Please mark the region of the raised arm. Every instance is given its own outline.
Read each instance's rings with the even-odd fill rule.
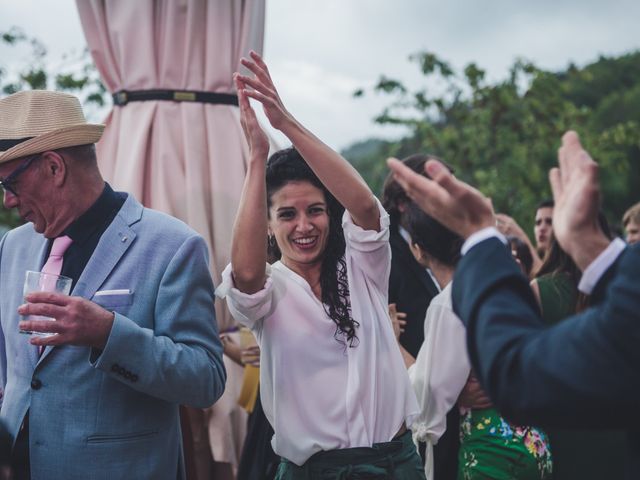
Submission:
[[[268,138],[259,125],[254,112],[245,93],[245,86],[242,80],[236,74],[235,79],[238,95],[242,126],[250,148],[250,158],[239,205],[233,229],[231,258],[235,286],[242,292],[251,294],[257,292],[264,286],[267,255],[267,214],[265,177],[266,169],[266,160],[269,148]]]
[[[254,73],[255,77],[239,76],[240,81],[252,88],[245,90],[245,95],[255,99],[262,103],[266,115],[273,127],[281,131],[290,139],[292,143],[325,186],[348,211],[356,224],[367,230],[380,230],[379,211],[373,194],[360,175],[343,157],[321,141],[295,119],[285,108],[272,81],[266,64],[257,53],[251,51],[251,60],[242,58],[242,64]]]

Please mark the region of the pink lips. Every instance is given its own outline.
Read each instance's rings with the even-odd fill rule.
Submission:
[[[294,239],[291,242],[295,244],[297,248],[305,250],[314,248],[317,243],[317,237],[302,237],[304,238]],[[303,243],[298,242],[303,239],[309,239],[310,241]]]

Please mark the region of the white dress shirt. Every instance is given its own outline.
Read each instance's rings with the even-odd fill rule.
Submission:
[[[414,440],[427,442],[425,473],[427,480],[433,480],[433,448],[445,431],[447,414],[454,406],[469,376],[471,369],[466,346],[466,331],[462,321],[453,313],[451,294],[453,285],[449,283],[432,301],[427,311],[424,326],[425,340],[416,358],[416,363],[409,368],[409,375],[420,406],[420,412],[413,425]]]
[[[265,413],[275,432],[272,444],[275,453],[300,466],[315,452],[355,447],[370,446],[374,443],[391,441],[405,421],[409,428],[419,409],[388,316],[388,282],[390,266],[389,223],[388,215],[379,204],[381,231],[366,231],[354,224],[346,211],[343,219],[346,247],[345,256],[353,319],[360,323],[356,331],[358,339],[357,346],[351,348],[335,339],[336,325],[326,314],[322,305],[304,279],[278,261],[268,269],[264,289],[249,296],[234,287],[230,265],[224,270],[222,283],[215,294],[227,298],[230,311],[236,320],[252,329],[261,348],[261,398]]]

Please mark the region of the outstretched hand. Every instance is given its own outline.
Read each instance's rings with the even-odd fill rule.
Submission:
[[[583,270],[607,247],[610,242],[599,227],[598,216],[600,194],[597,164],[583,148],[576,132],[568,131],[562,138],[562,144],[558,152],[559,168],[553,168],[550,172],[549,176],[555,203],[553,215],[554,234],[561,247],[570,254],[580,269]]]
[[[392,158],[386,160],[396,180],[410,197],[421,209],[451,230],[465,238],[486,227],[495,226],[495,218],[490,200],[468,184],[456,179],[443,164],[435,160],[429,160],[425,165],[425,170],[433,180],[417,173],[396,159]]]
[[[293,120],[291,116],[285,108],[273,83],[267,66],[261,56],[252,50],[250,54],[251,59],[241,58],[241,64],[251,71],[255,75],[253,77],[237,74],[236,78],[244,85],[243,89],[243,93],[252,98],[260,102],[269,121],[274,128],[281,130],[287,121]],[[252,87],[248,90],[246,86]]]
[[[269,141],[267,136],[260,126],[254,111],[250,104],[249,100],[246,94],[245,85],[237,72],[234,76],[238,97],[240,112],[241,125],[252,154],[254,154],[263,160],[267,157],[269,150]]]

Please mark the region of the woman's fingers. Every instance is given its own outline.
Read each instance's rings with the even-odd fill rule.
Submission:
[[[254,62],[245,58],[241,58],[240,62],[244,66],[254,74],[258,80],[268,86],[273,86],[271,78],[268,72],[263,68],[262,68]]]
[[[250,77],[239,74],[238,75],[239,80],[246,86],[247,85],[253,89],[262,93],[268,96],[277,97],[277,93],[272,89],[267,86],[258,80]]]

